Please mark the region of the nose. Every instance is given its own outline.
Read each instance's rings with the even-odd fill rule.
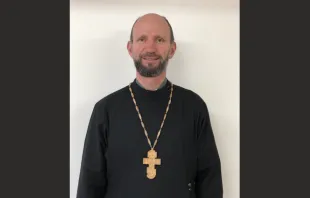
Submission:
[[[146,41],[145,44],[145,48],[149,51],[155,51],[156,49],[156,42],[150,39]]]

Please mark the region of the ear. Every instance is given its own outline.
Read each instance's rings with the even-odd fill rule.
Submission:
[[[176,42],[173,42],[171,45],[169,56],[170,60],[174,55],[177,47],[176,45]]]
[[[130,56],[132,57],[132,42],[130,41],[128,41],[127,45],[127,49]]]

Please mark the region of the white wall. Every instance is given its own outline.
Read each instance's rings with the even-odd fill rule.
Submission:
[[[106,95],[126,85],[135,78],[135,72],[133,64],[126,50],[126,43],[129,37],[131,26],[137,17],[148,12],[155,12],[166,16],[170,21],[174,30],[178,48],[175,56],[171,61],[168,67],[168,78],[174,83],[191,89],[199,94],[206,102],[209,108],[213,127],[222,162],[224,189],[224,198],[239,198],[239,192],[239,12],[237,0],[215,1],[209,1],[205,4],[198,0],[196,6],[191,7],[179,6],[178,1],[165,0],[163,6],[148,5],[138,4],[121,4],[119,0],[117,5],[110,3],[105,4],[94,1],[90,4],[71,2],[70,57],[70,152],[70,188],[71,198],[75,198],[85,135],[89,119],[94,103]],[[188,1],[183,1],[183,6]],[[139,0],[134,1],[139,4]]]

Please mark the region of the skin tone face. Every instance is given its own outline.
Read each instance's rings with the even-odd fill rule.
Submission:
[[[156,89],[166,77],[166,67],[169,61],[173,56],[175,52],[176,48],[176,42],[171,42],[169,25],[164,18],[156,14],[148,14],[139,18],[134,26],[133,31],[133,41],[129,41],[127,45],[128,52],[133,59],[137,70],[137,80],[146,88],[152,90]]]

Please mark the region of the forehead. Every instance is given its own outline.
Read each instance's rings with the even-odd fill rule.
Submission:
[[[156,16],[148,16],[150,17],[146,17],[138,19],[133,28],[133,38],[138,37],[142,35],[156,36],[158,35],[167,38],[169,38],[170,32],[169,26],[167,22],[166,22],[164,18]]]

